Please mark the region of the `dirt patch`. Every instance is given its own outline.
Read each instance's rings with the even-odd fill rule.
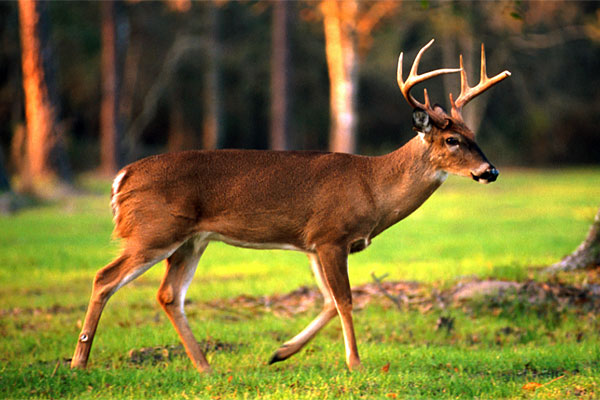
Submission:
[[[589,311],[600,312],[600,284],[578,286],[559,283],[552,283],[532,281],[522,282],[491,280],[470,280],[462,281],[450,288],[440,291],[434,287],[416,282],[394,281],[387,281],[374,277],[374,282],[361,285],[352,289],[354,308],[359,310],[372,302],[389,306],[395,306],[402,309],[414,309],[425,312],[435,308],[444,309],[451,306],[474,300],[502,300],[512,296],[532,304],[554,303],[561,307],[569,306],[582,307]],[[316,287],[304,286],[289,293],[256,297],[242,295],[232,299],[215,301],[210,304],[221,309],[235,309],[238,313],[244,310],[256,312],[271,312],[277,315],[292,315],[310,310],[322,304],[322,295]]]
[[[559,282],[546,282],[530,281],[522,282],[470,279],[461,281],[452,287],[441,290],[432,285],[409,281],[384,281],[382,277],[373,276],[373,282],[354,287],[352,290],[354,309],[358,310],[373,302],[388,307],[395,307],[405,310],[409,309],[427,312],[432,309],[444,309],[476,300],[499,303],[508,299],[523,302],[530,305],[543,304],[562,309],[566,307],[575,307],[585,311],[600,312],[600,284],[571,285]],[[213,308],[226,319],[236,320],[250,320],[262,313],[272,313],[279,316],[288,316],[313,310],[323,304],[322,296],[317,287],[304,286],[289,293],[260,296],[241,295],[230,299],[218,299],[202,304],[201,307]],[[87,309],[84,305],[66,306],[56,304],[48,307],[18,307],[0,310],[0,318],[11,318],[27,316],[53,316],[61,314],[82,313]],[[131,305],[140,308],[150,307],[151,303]],[[193,307],[188,309],[189,315],[193,315],[195,311]],[[207,350],[216,344],[206,343]],[[194,302],[187,301],[188,306]],[[168,352],[174,350],[166,348]]]
[[[303,286],[289,293],[257,297],[245,295],[241,295],[231,299],[222,299],[209,302],[207,305],[213,308],[234,313],[241,316],[245,315],[244,310],[252,313],[269,312],[279,316],[288,316],[307,311],[321,305],[323,300],[320,291],[315,287]],[[416,282],[382,282],[378,284],[369,284],[358,286],[352,289],[354,309],[360,309],[372,301],[380,301],[386,296],[396,296],[402,301],[413,305],[424,304],[427,300],[428,296],[426,287]]]
[[[483,281],[473,281],[461,283],[456,286],[451,296],[453,300],[458,301],[470,299],[479,296],[488,296],[501,295],[510,290],[519,290],[520,284],[516,282],[507,281],[485,280]]]
[[[67,306],[55,304],[48,307],[16,307],[8,309],[0,309],[0,318],[9,317],[15,317],[25,315],[31,315],[35,316],[42,315],[50,315],[67,314],[77,312],[86,312],[87,307],[83,305],[77,306]]]
[[[128,354],[128,361],[133,364],[151,364],[153,365],[171,361],[177,358],[186,358],[187,356],[184,347],[180,344],[178,345],[159,346],[149,347],[145,347],[138,349],[131,349]],[[241,345],[234,343],[225,342],[211,339],[212,340],[203,340],[198,343],[205,354],[208,354],[216,351],[225,352],[233,352],[238,350]]]

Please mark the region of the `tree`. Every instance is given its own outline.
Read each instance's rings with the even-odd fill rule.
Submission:
[[[547,270],[549,272],[568,271],[600,266],[600,209],[599,209],[585,239],[577,248],[574,252],[568,255],[558,262],[550,266]]]
[[[4,192],[10,191],[11,189],[10,183],[4,165],[4,158],[2,149],[0,147],[0,194]]]
[[[64,136],[57,124],[58,104],[52,67],[53,61],[53,52],[50,44],[49,25],[47,14],[47,1],[19,0],[19,15],[22,56],[23,87],[25,99],[26,130],[24,163],[21,171],[22,189],[39,193],[47,191],[48,185],[53,186],[60,181],[68,181],[70,177],[70,172],[66,156]]]
[[[324,17],[324,27],[326,47],[326,53],[330,82],[330,110],[331,114],[330,151],[353,153],[356,149],[356,129],[358,121],[357,106],[359,55],[366,53],[371,43],[371,33],[380,20],[391,13],[400,3],[399,1],[387,0],[375,2],[358,2],[354,0],[323,0],[320,5],[321,11]]]
[[[160,114],[162,108],[167,103],[170,111],[169,118],[168,150],[173,151],[196,147],[198,134],[194,134],[189,126],[183,113],[183,101],[181,94],[185,83],[180,81],[177,75],[178,69],[185,63],[186,57],[195,52],[201,54],[208,52],[205,42],[200,35],[179,34],[165,56],[162,68],[145,96],[141,112],[135,118],[131,124],[126,136],[129,153],[128,158],[136,159],[143,155],[136,152],[136,148],[144,133]],[[211,148],[218,146],[222,129],[222,105],[220,83],[214,92],[209,88],[205,88],[204,98],[206,102],[204,118],[205,122],[202,134],[202,147]],[[206,119],[213,118],[214,124],[207,127]],[[210,107],[215,107],[211,112]]]
[[[4,167],[4,158],[2,149],[0,147],[0,215],[5,215],[10,214],[20,207],[21,203],[19,196],[12,191],[10,183],[8,176]]]
[[[179,14],[174,20],[178,27],[171,30],[175,37],[164,42],[169,44],[163,57],[162,67],[146,78],[146,83],[150,82],[149,88],[144,91],[143,100],[139,112],[133,112],[131,106],[128,114],[134,114],[126,136],[129,159],[135,159],[148,154],[140,150],[140,142],[155,130],[159,125],[162,132],[167,132],[167,151],[176,151],[193,148],[215,149],[223,146],[224,128],[224,110],[222,69],[223,47],[222,31],[223,3],[218,1],[194,3],[179,0],[178,5],[171,2],[164,2],[170,9]],[[124,72],[138,77],[142,75],[143,63],[132,62]],[[131,47],[138,49],[150,35],[139,36],[132,38]],[[133,89],[129,82],[127,104],[132,104]],[[162,139],[161,132],[155,132],[153,140]],[[169,128],[164,129],[165,123]]]
[[[324,18],[324,27],[326,47],[326,53],[330,82],[330,108],[331,116],[330,139],[330,151],[352,153],[356,150],[356,132],[357,120],[356,103],[358,84],[358,70],[356,48],[356,33],[355,29],[357,17],[358,5],[355,0],[324,0],[321,4],[321,8]]]
[[[270,139],[270,147],[275,150],[287,150],[289,146],[290,93],[289,89],[290,61],[289,26],[291,4],[286,1],[276,1],[273,5],[273,11],[271,69],[271,116]]]
[[[101,160],[100,171],[104,174],[112,176],[123,164],[122,156],[121,143],[123,135],[123,126],[119,112],[122,76],[122,69],[119,62],[126,40],[123,29],[118,25],[123,25],[123,18],[120,12],[120,5],[114,0],[100,2],[101,20],[101,39],[102,45],[101,56],[102,94],[100,118],[100,124]]]
[[[221,31],[221,22],[222,18],[220,9],[221,5],[210,2],[209,6],[209,22],[210,26],[207,41],[208,42],[206,51],[208,55],[207,60],[207,71],[205,75],[204,114],[204,119],[202,137],[202,147],[205,149],[214,149],[220,147],[223,139],[223,100],[221,76],[221,60],[222,54]]]

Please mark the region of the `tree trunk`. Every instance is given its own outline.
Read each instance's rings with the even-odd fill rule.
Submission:
[[[568,271],[600,266],[600,208],[597,214],[585,240],[582,242],[574,252],[564,257],[561,261],[554,264],[547,268],[548,272]]]
[[[4,160],[4,155],[2,150],[0,147],[0,194],[11,190],[10,182],[4,166],[5,165]]]
[[[289,112],[290,108],[289,99],[290,50],[289,45],[289,28],[290,10],[291,4],[286,1],[276,1],[273,5],[273,14],[271,68],[271,112],[270,145],[271,149],[278,150],[287,150],[289,146]]]
[[[169,130],[167,144],[167,151],[172,152],[180,151],[198,148],[199,143],[198,142],[199,136],[193,132],[186,120],[183,109],[184,109],[179,93],[181,92],[181,85],[177,82],[172,82],[171,85],[169,105]]]
[[[221,55],[222,51],[221,36],[220,32],[221,28],[221,13],[220,6],[212,2],[208,5],[210,18],[210,28],[208,44],[206,51],[208,55],[207,71],[205,76],[205,111],[203,124],[202,141],[202,147],[205,149],[214,149],[222,146],[223,134],[223,107],[221,75]]]
[[[37,192],[41,189],[48,190],[48,185],[52,186],[62,180],[69,180],[70,172],[67,161],[63,134],[57,127],[58,104],[52,67],[53,55],[50,44],[49,25],[47,14],[47,2],[40,2],[32,0],[19,0],[20,31],[22,50],[22,64],[26,122],[25,157],[23,169],[20,173],[24,190]]]
[[[99,168],[102,174],[113,176],[123,164],[123,153],[121,146],[123,135],[123,127],[119,111],[122,76],[122,69],[119,62],[120,49],[125,45],[125,38],[118,26],[122,20],[118,12],[119,5],[113,0],[108,0],[100,3],[101,15],[101,34],[102,46],[101,59],[102,81],[102,96],[100,118],[101,163]]]
[[[358,71],[358,65],[356,51],[356,36],[357,2],[353,0],[323,0],[321,7],[324,17],[324,25],[326,48],[326,55],[328,66],[330,82],[330,110],[331,114],[330,151],[352,153],[356,151],[356,135],[357,117],[356,106]]]
[[[170,100],[177,99],[173,95],[173,90],[177,69],[185,56],[192,51],[204,51],[204,49],[201,38],[197,36],[182,36],[177,37],[170,49],[164,58],[164,63],[162,69],[145,97],[142,110],[130,125],[129,130],[126,135],[128,155],[127,159],[134,160],[146,154],[138,153],[138,144],[144,132],[156,117],[160,106],[160,102],[167,96],[172,96]],[[177,123],[181,121],[179,116],[175,115],[173,120]],[[179,139],[175,138],[172,143],[179,143]]]

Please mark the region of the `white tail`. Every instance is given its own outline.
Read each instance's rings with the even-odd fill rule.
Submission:
[[[424,105],[417,102],[409,94],[410,88],[424,76],[415,77],[420,56],[429,45],[420,52],[405,84],[399,76],[402,91],[409,104],[417,107],[413,113],[413,127],[419,134],[396,151],[378,158],[336,153],[253,151],[231,150],[181,152],[150,157],[128,165],[116,176],[111,201],[115,219],[115,235],[123,239],[124,247],[122,254],[96,274],[87,313],[72,361],[72,368],[86,365],[100,315],[107,301],[114,292],[161,260],[167,259],[167,270],[158,292],[158,299],[178,333],[190,358],[198,370],[207,372],[210,368],[186,320],[183,307],[185,294],[202,253],[211,241],[221,241],[240,247],[296,250],[306,253],[324,300],[323,311],[304,330],[281,346],[271,358],[271,362],[281,361],[298,352],[337,314],[341,318],[348,368],[353,369],[360,365],[352,319],[352,302],[347,265],[348,254],[365,249],[376,236],[417,209],[442,183],[447,173],[463,175],[485,183],[496,180],[498,172],[487,160],[475,142],[473,133],[455,115],[447,115],[440,106],[430,107],[428,96]],[[471,94],[462,98],[459,108],[475,95]],[[440,73],[458,72],[458,70],[444,70]]]

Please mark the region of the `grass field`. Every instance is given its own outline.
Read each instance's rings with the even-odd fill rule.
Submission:
[[[240,295],[265,296],[314,285],[306,257],[295,252],[242,250],[213,242],[207,249],[188,293],[187,314],[197,337],[206,348],[215,372],[210,376],[198,375],[181,349],[175,332],[154,298],[165,266],[161,263],[114,295],[102,316],[87,370],[71,371],[65,361],[71,357],[88,301],[94,272],[118,254],[119,243],[110,240],[112,225],[108,201],[110,183],[82,178],[80,184],[87,194],[69,200],[27,209],[9,217],[0,217],[0,398],[276,398],[479,398],[552,399],[600,397],[600,315],[584,306],[556,307],[555,302],[530,304],[524,297],[515,296],[496,301],[486,298],[448,308],[410,309],[400,312],[386,298],[355,311],[355,323],[364,371],[349,374],[344,363],[344,351],[340,325],[335,319],[305,350],[285,362],[267,366],[267,361],[276,347],[302,329],[318,313],[318,307],[292,316],[273,314],[268,308],[238,309],[227,301]],[[584,237],[600,204],[600,168],[546,171],[528,170],[504,171],[496,183],[485,186],[453,177],[417,212],[374,240],[369,249],[350,257],[350,276],[353,286],[371,281],[371,273],[388,274],[387,280],[417,280],[431,290],[442,290],[467,277],[522,281],[549,279],[537,268],[552,263],[573,250]],[[579,286],[599,279],[590,271],[557,278]],[[156,346],[162,357],[132,357],[129,352]],[[454,318],[453,330],[435,330],[440,315]]]

